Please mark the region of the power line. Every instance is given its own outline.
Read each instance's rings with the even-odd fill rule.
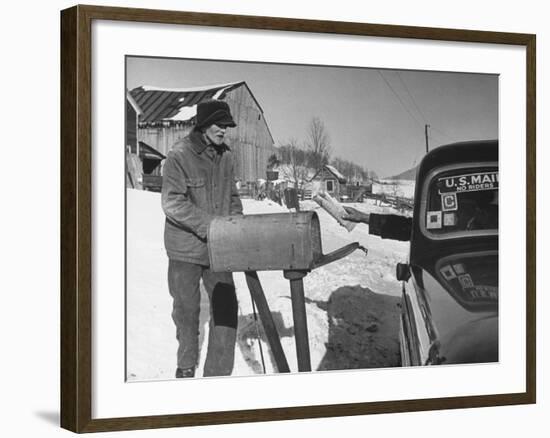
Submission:
[[[403,101],[399,95],[394,89],[389,82],[384,76],[380,70],[377,70],[377,71],[386,84],[392,92],[396,97],[402,106],[407,112],[415,122],[421,125],[425,125],[423,123],[418,120],[406,106]]]
[[[390,90],[394,95],[402,106],[414,121],[425,128],[426,146],[428,150],[428,139],[433,139],[433,135],[428,135],[427,128],[429,127],[431,130],[436,132],[450,140],[453,141],[451,137],[439,129],[432,126],[434,125],[429,124],[424,114],[416,102],[410,91],[408,87],[399,73],[400,72],[395,72],[402,84],[416,110],[420,116],[424,121],[424,123],[418,120],[405,104],[403,100],[388,80],[382,73],[379,69],[377,71]],[[441,137],[438,134],[437,137]]]
[[[395,72],[403,85],[413,104],[416,109],[426,124],[427,123],[428,123],[426,118],[423,113],[420,109],[412,95],[409,89],[401,76],[399,72]]]
[[[411,101],[418,112],[426,124],[428,123],[426,118],[424,114],[421,110],[409,89],[404,80],[398,71],[395,72],[400,80],[411,100]],[[432,130],[437,132],[448,139],[452,141],[453,139],[448,135],[444,132],[430,124],[430,127]]]

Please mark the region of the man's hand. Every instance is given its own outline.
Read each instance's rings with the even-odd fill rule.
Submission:
[[[347,220],[354,222],[359,222],[368,224],[369,222],[369,215],[366,213],[361,212],[358,210],[352,207],[344,206],[344,208],[346,212],[346,214],[342,216],[342,219]]]

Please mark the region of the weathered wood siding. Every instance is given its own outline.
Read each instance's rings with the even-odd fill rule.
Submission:
[[[276,152],[267,124],[261,111],[245,84],[228,92],[223,99],[229,104],[234,119],[237,124],[236,128],[229,128],[227,132],[226,141],[234,153],[236,178],[243,182],[254,181],[266,178],[266,168],[269,156]],[[188,134],[194,125],[188,123],[173,123],[167,126],[139,128],[138,136],[140,140],[148,144],[166,156],[173,144]]]
[[[146,143],[166,156],[176,142],[187,135],[194,126],[190,123],[183,124],[179,123],[168,126],[149,127],[139,128],[138,133],[139,140]]]
[[[129,188],[142,189],[142,176],[143,174],[142,163],[140,159],[136,154],[130,153],[126,153],[126,187]]]
[[[132,150],[135,150],[137,142],[137,134],[138,118],[137,114],[135,110],[128,100],[126,98],[126,133],[125,146],[131,146]]]
[[[255,181],[260,178],[266,180],[266,169],[269,156],[276,152],[267,124],[259,107],[246,86],[241,86],[228,92],[224,99],[230,106],[237,127],[228,130],[228,143],[235,154],[236,173],[242,181]]]

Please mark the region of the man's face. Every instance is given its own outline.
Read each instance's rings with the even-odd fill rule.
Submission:
[[[205,136],[215,145],[219,146],[224,142],[224,138],[225,134],[227,128],[224,126],[222,127],[215,124],[211,124],[205,131]]]

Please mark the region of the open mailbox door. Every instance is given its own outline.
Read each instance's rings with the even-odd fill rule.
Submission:
[[[315,212],[298,212],[293,213],[260,214],[254,215],[240,215],[214,218],[210,225],[208,233],[208,246],[211,269],[215,271],[229,271],[233,272],[244,271],[287,270],[308,271],[335,261],[345,257],[358,249],[366,250],[356,241],[326,255],[322,253],[322,247],[319,218]]]

